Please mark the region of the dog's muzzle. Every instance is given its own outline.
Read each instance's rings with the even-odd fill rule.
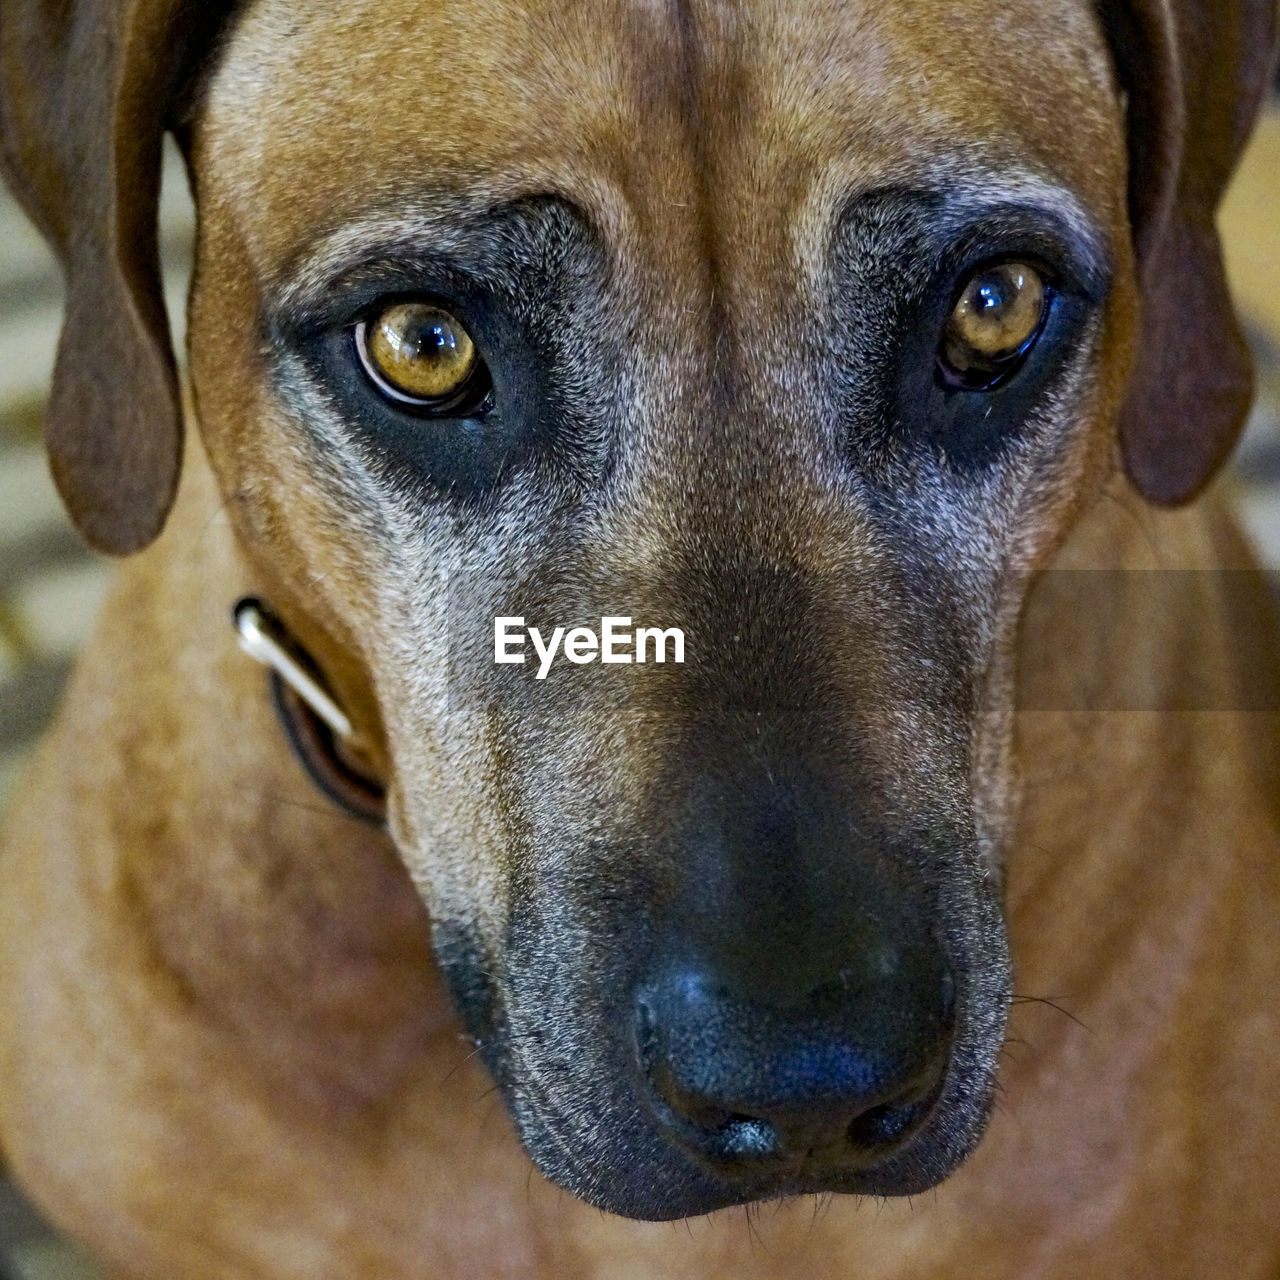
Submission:
[[[601,1208],[642,1219],[680,1218],[751,1200],[810,1193],[912,1194],[936,1185],[971,1151],[984,1125],[1007,996],[1007,965],[997,904],[974,892],[979,876],[956,876],[938,887],[922,872],[923,859],[895,855],[887,842],[835,840],[852,825],[830,802],[810,807],[791,795],[754,792],[740,803],[712,805],[665,857],[615,854],[597,875],[554,854],[516,895],[505,948],[495,955],[461,930],[442,929],[436,943],[446,970],[534,1159],[549,1177]]]
[[[904,1145],[918,1129],[939,1097],[950,1053],[955,986],[938,947],[894,938],[879,930],[876,937],[860,939],[815,987],[807,975],[792,985],[785,961],[753,984],[736,980],[713,962],[674,963],[642,989],[637,1003],[637,1046],[640,1072],[650,1088],[649,1102],[659,1126],[712,1172],[731,1180],[740,1174],[751,1180],[774,1173],[799,1179],[872,1168]]]

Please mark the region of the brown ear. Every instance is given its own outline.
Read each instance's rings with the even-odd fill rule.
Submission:
[[[21,203],[54,248],[64,269],[67,301],[47,418],[47,437],[54,479],[80,531],[94,547],[120,555],[143,547],[159,533],[173,499],[180,467],[182,432],[178,387],[161,287],[156,240],[156,217],[162,140],[171,103],[189,68],[191,42],[209,30],[208,5],[172,0],[0,0],[0,166]]]
[[[1160,504],[1177,504],[1195,495],[1230,451],[1247,415],[1252,393],[1252,367],[1228,293],[1215,221],[1217,208],[1270,82],[1277,32],[1276,0],[1103,0],[1103,17],[1112,41],[1120,83],[1127,96],[1130,165],[1129,206],[1138,258],[1143,315],[1137,358],[1121,420],[1121,444],[1128,477],[1147,498]]]

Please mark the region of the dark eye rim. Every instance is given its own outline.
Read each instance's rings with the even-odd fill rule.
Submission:
[[[425,419],[452,418],[480,418],[492,409],[493,383],[480,342],[474,330],[447,300],[428,295],[396,295],[381,296],[363,309],[350,325],[350,341],[355,360],[366,380],[379,395],[403,412]],[[397,388],[379,372],[368,351],[367,330],[372,321],[389,308],[406,303],[420,304],[444,311],[465,329],[475,348],[476,360],[464,383],[448,396],[433,399],[413,396]]]
[[[1058,289],[1052,269],[1033,255],[1006,253],[970,265],[958,276],[935,348],[935,370],[939,383],[948,391],[985,393],[995,390],[1011,380],[1019,371],[1042,336],[1057,302]],[[1012,263],[1024,265],[1035,271],[1042,281],[1043,295],[1039,319],[1034,329],[1018,348],[995,360],[975,352],[976,358],[968,369],[959,369],[947,359],[947,332],[951,316],[972,279],[977,276]]]

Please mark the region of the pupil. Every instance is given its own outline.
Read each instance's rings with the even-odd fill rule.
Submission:
[[[443,325],[436,323],[419,332],[409,344],[413,355],[428,358],[445,358],[456,353],[457,344],[455,336]]]
[[[979,305],[984,313],[993,318],[999,318],[999,312],[1008,307],[1011,301],[1011,295],[1016,287],[1015,282],[1008,278],[990,277],[978,287]],[[1015,286],[1009,289],[1006,294],[1006,286]]]

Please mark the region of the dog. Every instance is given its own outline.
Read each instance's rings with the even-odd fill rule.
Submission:
[[[256,0],[238,7],[169,0],[6,0],[0,14],[0,135],[8,180],[65,265],[68,303],[46,423],[53,476],[89,544],[128,558],[4,833],[0,907],[0,1141],[13,1176],[115,1278],[875,1278],[1275,1277],[1280,1271],[1280,945],[1280,633],[1263,594],[1233,589],[1254,564],[1218,496],[1197,497],[1229,450],[1250,401],[1249,367],[1223,279],[1213,215],[1270,76],[1277,21],[1271,0],[665,4]],[[170,346],[154,247],[159,155],[166,130],[184,151],[199,218],[184,392]],[[685,662],[595,662],[576,625],[616,618],[683,636]],[[1176,582],[1178,602],[1138,627],[1106,627],[1096,593],[1115,582]],[[512,617],[566,641],[556,665],[494,661],[493,629]]]

